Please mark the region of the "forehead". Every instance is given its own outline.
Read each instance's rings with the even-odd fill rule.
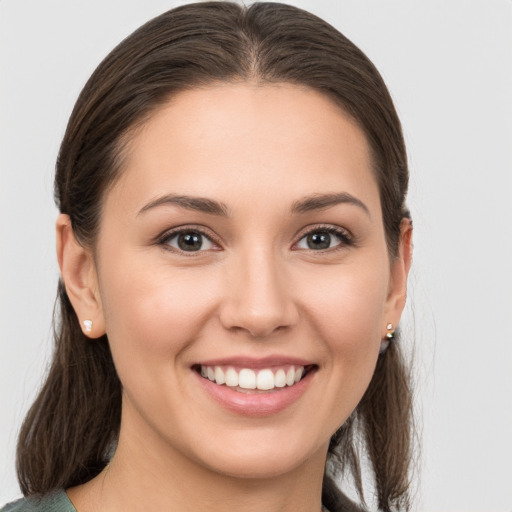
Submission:
[[[268,85],[241,83],[217,85],[180,92],[160,108],[132,137],[127,149],[121,177],[112,192],[116,195],[122,194],[133,207],[143,200],[166,193],[189,194],[211,197],[227,202],[245,201],[249,196],[282,202],[289,198],[313,193],[348,192],[371,204],[378,200],[378,191],[372,170],[371,153],[365,135],[354,121],[327,97],[313,90],[289,84]]]

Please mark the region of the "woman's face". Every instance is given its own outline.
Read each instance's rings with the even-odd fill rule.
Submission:
[[[405,284],[402,263],[390,263],[384,233],[378,187],[372,173],[370,151],[363,132],[337,107],[320,93],[292,85],[225,84],[180,93],[163,107],[135,134],[129,148],[120,179],[106,196],[95,257],[97,280],[98,315],[103,317],[115,364],[123,386],[123,414],[121,440],[150,454],[184,460],[220,474],[258,477],[282,474],[310,460],[324,460],[329,439],[356,407],[370,382],[387,322],[398,322]]]

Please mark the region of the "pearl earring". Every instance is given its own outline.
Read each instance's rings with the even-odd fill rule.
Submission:
[[[92,320],[86,319],[88,320],[84,320],[83,323],[84,324],[85,332],[89,333],[92,331],[92,327],[93,323]]]

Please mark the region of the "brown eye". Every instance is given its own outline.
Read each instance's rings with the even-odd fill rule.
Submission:
[[[212,241],[205,235],[197,231],[188,230],[188,231],[175,232],[168,237],[164,242],[166,244],[181,251],[188,252],[198,252],[198,251],[211,249],[213,245]]]
[[[320,249],[328,249],[331,245],[331,235],[326,232],[318,232],[310,234],[306,237],[306,242],[309,249],[317,250]]]
[[[345,232],[334,228],[330,229],[320,229],[314,230],[308,233],[300,239],[297,245],[298,249],[304,249],[316,251],[326,250],[335,248],[339,246],[343,246],[350,245],[351,241]]]

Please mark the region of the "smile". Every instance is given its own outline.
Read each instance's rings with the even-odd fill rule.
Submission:
[[[196,363],[191,367],[201,387],[211,399],[223,408],[238,415],[257,417],[262,417],[280,413],[300,400],[314,381],[319,369],[318,365],[306,360],[279,356],[272,356],[261,359],[256,359],[241,357],[232,357],[228,359],[204,361]]]
[[[240,392],[247,392],[251,390],[269,391],[271,390],[293,386],[299,382],[307,373],[308,367],[300,365],[287,365],[279,367],[265,368],[261,368],[256,370],[249,368],[236,368],[232,366],[214,366],[200,365],[199,372],[203,378],[208,379],[218,385],[224,385]]]

